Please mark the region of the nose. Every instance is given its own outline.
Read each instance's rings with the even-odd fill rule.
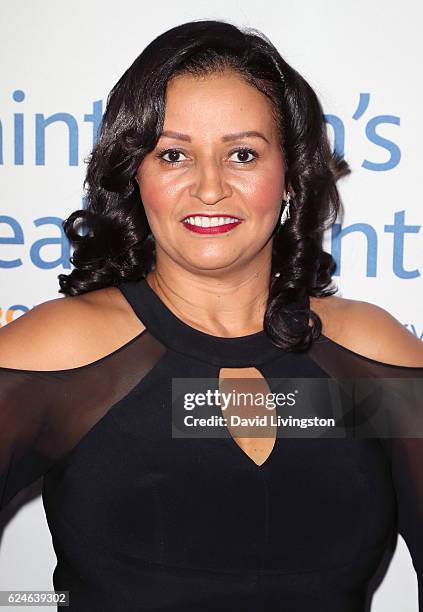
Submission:
[[[218,162],[207,160],[197,166],[195,172],[195,177],[189,194],[194,198],[200,199],[204,204],[213,205],[226,198],[231,196],[231,190],[225,179],[223,170]]]

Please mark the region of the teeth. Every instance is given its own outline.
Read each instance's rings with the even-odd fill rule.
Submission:
[[[236,218],[222,217],[214,217],[212,218],[208,217],[196,216],[194,217],[190,217],[184,220],[184,223],[188,223],[195,226],[207,228],[208,227],[213,227],[236,222],[240,220]]]

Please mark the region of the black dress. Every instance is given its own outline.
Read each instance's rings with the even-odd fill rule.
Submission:
[[[255,367],[266,380],[288,377],[319,378],[408,379],[421,417],[422,403],[416,386],[423,381],[423,368],[385,364],[360,355],[321,335],[307,352],[286,352],[274,346],[264,332],[233,338],[215,337],[190,327],[172,313],[145,280],[120,284],[120,288],[146,329],[122,347],[88,365],[64,370],[46,371],[0,368],[0,482],[1,508],[19,491],[43,475],[43,502],[57,559],[52,581],[56,590],[70,590],[70,611],[189,612],[364,612],[367,586],[395,533],[400,532],[408,545],[419,582],[420,607],[423,611],[423,439],[411,438],[382,440],[371,436],[299,437],[278,435],[271,454],[260,466],[230,437],[172,437],[172,378],[218,379],[220,368]],[[399,415],[405,407],[398,399],[396,406]],[[382,402],[383,392],[369,395]]]

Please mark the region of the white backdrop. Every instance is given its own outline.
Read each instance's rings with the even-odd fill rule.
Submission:
[[[138,0],[68,2],[23,0],[19,2],[1,1],[0,39],[2,62],[0,96],[1,139],[0,144],[1,203],[0,208],[0,326],[46,299],[59,297],[57,275],[68,270],[69,249],[59,223],[82,204],[82,185],[88,153],[110,89],[143,48],[156,36],[171,27],[193,19],[224,19],[240,26],[254,26],[269,36],[286,60],[304,75],[321,99],[334,146],[343,151],[354,172],[338,183],[345,208],[342,240],[328,232],[325,247],[338,258],[341,274],[335,278],[343,296],[368,301],[384,307],[422,340],[423,336],[423,209],[418,186],[422,173],[421,67],[423,60],[422,34],[423,5],[417,0],[340,1],[336,0],[280,1],[228,0],[143,3]],[[51,577],[56,561],[39,495],[11,516],[4,530],[0,553],[0,589],[53,589]],[[373,600],[372,612],[417,612],[417,580],[405,542],[399,538],[394,558]],[[54,114],[53,121],[46,127],[44,143],[42,124]]]

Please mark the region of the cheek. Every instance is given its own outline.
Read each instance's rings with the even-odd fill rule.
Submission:
[[[277,164],[268,168],[251,182],[248,193],[248,197],[252,207],[261,214],[274,213],[276,208],[281,204],[283,198],[285,173],[281,164]]]
[[[269,181],[258,187],[253,197],[254,209],[260,214],[264,214],[268,212],[273,213],[276,207],[281,203],[283,194],[279,186]]]
[[[138,172],[139,185],[140,195],[148,218],[157,217],[168,213],[165,209],[170,205],[171,193],[167,184],[161,179],[160,175],[157,171],[153,171],[149,165],[141,165]]]

